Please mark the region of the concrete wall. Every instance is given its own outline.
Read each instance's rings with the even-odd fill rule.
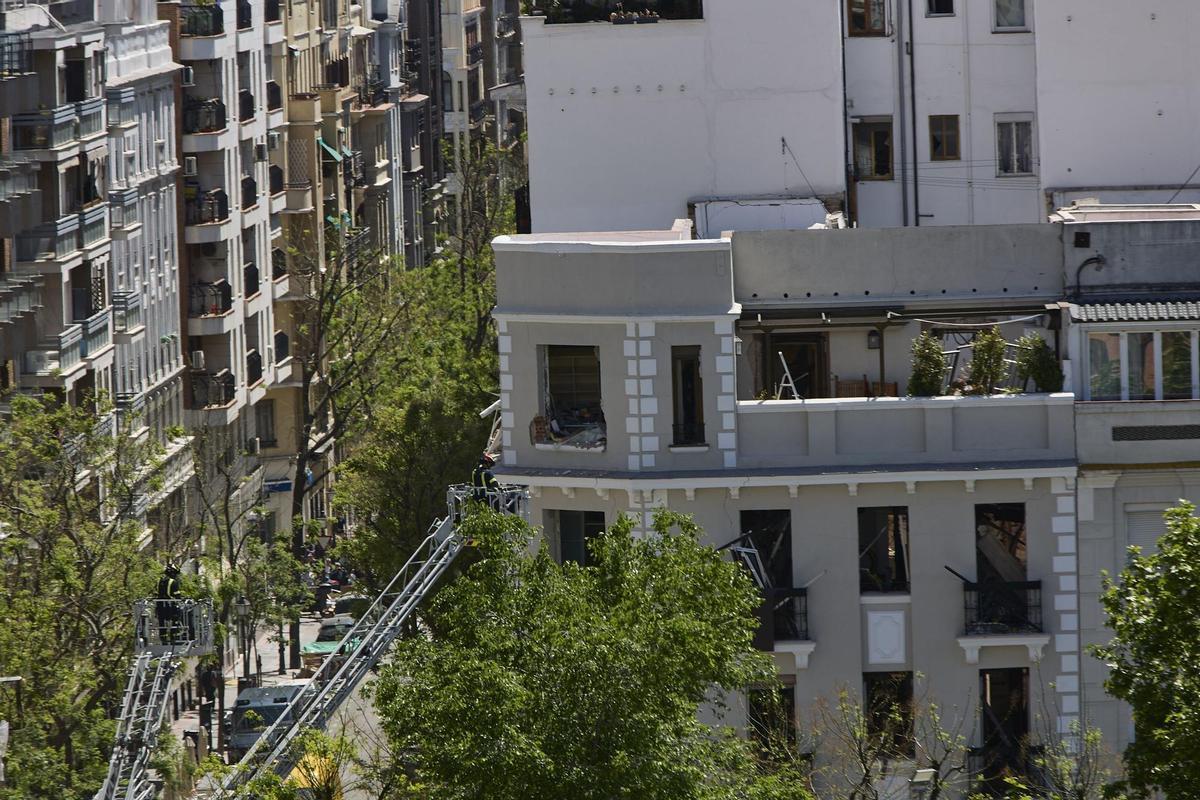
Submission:
[[[732,238],[735,269],[734,290],[737,301],[748,305],[795,304],[804,302],[867,306],[889,301],[912,302],[914,298],[993,300],[1009,301],[1017,297],[1059,297],[1062,287],[1062,250],[1060,225],[1021,225],[963,227],[952,230],[940,229],[788,231],[735,232]]]
[[[1034,4],[1037,32],[1038,109],[1043,185],[1047,190],[1076,187],[1162,187],[1136,197],[1127,191],[1118,197],[1107,191],[1088,191],[1089,195],[1111,200],[1165,202],[1200,160],[1200,143],[1192,133],[1200,122],[1200,92],[1189,55],[1195,48],[1200,20],[1200,6],[1190,0],[1167,0],[1150,5],[1114,0],[1056,0]],[[1195,190],[1182,194],[1179,200],[1195,202],[1200,193]]]
[[[1200,285],[1200,275],[1196,270],[1197,243],[1200,239],[1200,219],[1178,219],[1169,221],[1095,221],[1073,222],[1064,226],[1064,266],[1066,287],[1074,288],[1078,277],[1078,284],[1085,295],[1137,291],[1159,288],[1170,284]],[[1081,272],[1077,269],[1088,259],[1102,255],[1106,262],[1100,269],[1090,265]],[[1073,247],[1075,235],[1084,231],[1090,235],[1090,247]]]
[[[686,215],[688,200],[710,198],[841,196],[843,191],[842,88],[837,4],[812,0],[759,0],[751,10],[737,0],[710,0],[704,4],[704,19],[623,26],[600,23],[547,25],[540,18],[522,17],[528,104],[531,201],[533,231],[640,229],[665,224]],[[795,160],[780,145],[784,137]]]

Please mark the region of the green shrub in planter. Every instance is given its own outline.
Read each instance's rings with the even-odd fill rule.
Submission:
[[[908,393],[912,396],[936,396],[942,393],[944,377],[947,365],[940,340],[928,332],[923,332],[912,343],[912,371],[908,384]]]
[[[1060,364],[1046,341],[1038,334],[1028,333],[1017,341],[1018,349],[1016,360],[1018,377],[1024,384],[1032,380],[1038,392],[1058,392],[1062,390],[1064,378]]]
[[[1005,373],[1004,357],[1007,344],[997,326],[987,330],[980,331],[975,337],[968,373],[968,394],[991,395]]]

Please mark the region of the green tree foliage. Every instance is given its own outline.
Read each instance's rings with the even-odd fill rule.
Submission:
[[[921,333],[912,343],[912,372],[908,385],[908,393],[913,396],[936,396],[942,394],[944,378],[947,366],[941,343],[934,335],[927,331]]]
[[[1030,333],[1021,337],[1017,342],[1017,353],[1016,357],[1018,378],[1024,384],[1032,380],[1038,391],[1045,392],[1058,392],[1062,389],[1064,377],[1060,364],[1046,341],[1040,336],[1034,333]]]
[[[1131,546],[1131,560],[1115,583],[1106,579],[1102,602],[1113,637],[1106,645],[1094,647],[1094,654],[1109,664],[1109,676],[1105,684],[1108,693],[1132,706],[1135,736],[1124,752],[1126,772],[1125,786],[1133,796],[1141,797],[1158,790],[1171,800],[1192,800],[1200,796],[1200,673],[1196,668],[1196,653],[1200,651],[1200,627],[1195,610],[1200,593],[1200,522],[1191,503],[1182,503],[1166,512],[1167,531],[1159,540],[1156,554],[1143,554]]]
[[[805,798],[801,783],[782,779],[756,759],[748,741],[700,722],[697,711],[703,703],[776,678],[770,659],[752,648],[759,594],[742,570],[699,542],[697,527],[687,518],[664,510],[656,516],[652,536],[634,538],[628,518],[590,543],[590,566],[557,565],[544,549],[530,553],[532,531],[519,519],[482,511],[468,516],[461,533],[477,543],[476,562],[432,599],[426,618],[438,636],[420,635],[400,642],[377,684],[375,702],[394,751],[406,754],[409,771],[427,799],[477,797],[530,800],[637,798]]]
[[[972,394],[985,395],[992,394],[1004,376],[1005,368],[1004,358],[1007,344],[998,327],[978,332],[974,340],[971,359],[968,370],[968,392]]]
[[[89,798],[102,782],[114,728],[108,717],[122,692],[132,645],[130,614],[133,600],[152,594],[158,571],[138,542],[144,530],[133,513],[135,498],[160,484],[155,469],[159,448],[96,424],[111,411],[102,400],[93,409],[59,405],[52,399],[10,395],[11,418],[0,428],[0,635],[0,675],[23,677],[22,708],[17,709],[15,690],[0,687],[0,718],[9,720],[13,728],[7,758],[7,783],[0,791],[0,798]]]
[[[427,268],[409,270],[398,278],[397,291],[406,301],[397,311],[393,356],[396,364],[371,411],[370,424],[339,473],[335,504],[355,509],[358,525],[355,538],[344,545],[345,554],[369,571],[365,576],[369,584],[389,577],[424,536],[431,521],[444,514],[446,485],[466,481],[486,442],[490,424],[478,414],[496,399],[496,342],[489,315],[495,303],[495,270],[491,242],[495,236],[514,232],[513,206],[504,182],[495,177],[513,171],[512,157],[485,143],[472,148],[460,167],[464,186],[458,213],[463,223]]]

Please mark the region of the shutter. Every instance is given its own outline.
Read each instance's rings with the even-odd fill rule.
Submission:
[[[1127,546],[1139,546],[1143,555],[1157,554],[1157,541],[1166,531],[1166,525],[1163,516],[1163,511],[1132,511],[1126,513],[1126,540]]]

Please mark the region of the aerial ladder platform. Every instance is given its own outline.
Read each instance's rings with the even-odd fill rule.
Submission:
[[[208,654],[213,651],[212,604],[207,600],[147,600],[135,602],[134,613],[135,642],[133,659],[117,725],[116,737],[105,780],[93,800],[151,800],[158,791],[158,783],[150,778],[149,760],[154,751],[165,716],[172,680],[184,657]]]

